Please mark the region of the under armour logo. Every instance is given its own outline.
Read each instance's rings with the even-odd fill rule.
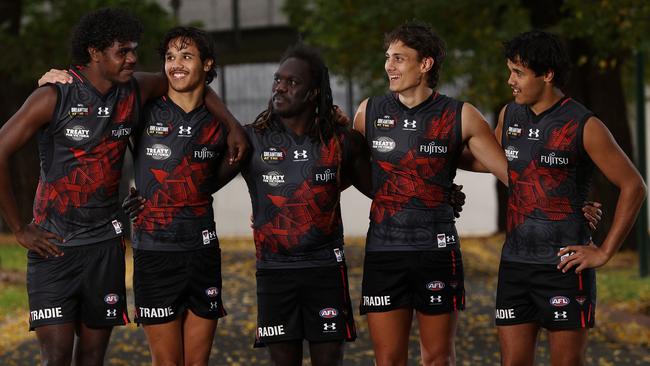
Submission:
[[[106,317],[116,317],[117,315],[117,309],[107,309],[106,312]]]
[[[567,319],[567,311],[555,311],[554,313],[555,319]]]
[[[107,107],[98,107],[98,115],[101,116],[108,116],[109,114],[109,108]]]
[[[218,309],[218,302],[210,302],[210,310],[214,310]]]
[[[336,323],[324,323],[323,326],[323,330],[325,331],[332,330],[336,330]]]
[[[409,121],[407,118],[406,120],[405,118],[403,128],[407,128],[414,129],[416,128],[416,124],[417,122],[418,121],[414,120]]]
[[[297,151],[293,151],[294,156],[294,160],[304,159],[308,159],[307,151],[305,150],[299,151],[295,150]]]
[[[184,126],[180,126],[179,129],[179,135],[191,135],[191,131],[192,127],[190,126],[189,126],[185,128]]]
[[[451,236],[446,236],[446,241],[447,243],[454,242],[455,242],[455,236],[453,235],[449,235]]]
[[[528,137],[530,137],[539,138],[539,129],[529,129]]]
[[[436,296],[430,296],[430,303],[442,303],[442,296],[440,295]]]

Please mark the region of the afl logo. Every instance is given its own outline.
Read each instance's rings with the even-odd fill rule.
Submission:
[[[208,297],[212,297],[213,298],[217,296],[219,292],[218,288],[214,287],[211,287],[207,289],[206,288],[205,292]]]
[[[329,319],[334,318],[338,315],[338,311],[334,308],[325,308],[321,310],[320,310],[319,314],[321,318]]]
[[[104,299],[105,303],[112,305],[117,303],[119,300],[119,295],[112,293],[108,294],[104,297]]]
[[[445,288],[445,286],[444,282],[440,281],[432,281],[426,285],[426,288],[431,291],[439,291]]]
[[[563,307],[569,304],[570,302],[569,298],[562,296],[556,296],[550,299],[550,304],[555,307]]]

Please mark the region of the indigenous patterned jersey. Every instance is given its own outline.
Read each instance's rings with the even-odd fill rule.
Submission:
[[[135,79],[125,84],[116,85],[102,96],[82,74],[79,68],[70,68],[73,78],[72,84],[55,84],[58,94],[57,106],[48,126],[39,131],[38,140],[41,170],[33,210],[34,222],[44,229],[62,236],[66,241],[61,245],[70,246],[91,244],[122,235],[122,224],[117,217],[121,209],[118,197],[118,189],[125,151],[129,137],[138,120],[139,96]]]
[[[556,255],[559,249],[568,245],[588,244],[590,233],[581,209],[588,193],[594,165],[583,147],[583,131],[585,123],[592,113],[579,103],[569,98],[564,98],[540,115],[535,115],[528,106],[511,103],[506,107],[502,135],[502,143],[508,162],[509,187],[508,191],[507,234],[501,258],[507,261],[546,264],[557,264],[560,260]]]
[[[276,269],[285,268],[303,268],[333,265],[343,261],[343,230],[339,202],[340,187],[337,182],[340,177],[339,160],[348,159],[349,143],[342,130],[338,132],[340,148],[334,138],[324,145],[305,136],[297,136],[276,121],[271,127],[264,131],[257,131],[250,125],[245,128],[250,140],[252,153],[249,164],[241,172],[247,183],[253,207],[254,231],[258,268]]]
[[[217,166],[224,153],[225,147],[225,136],[223,124],[215,120],[204,105],[187,113],[167,97],[162,97],[145,105],[143,113],[142,130],[138,136],[135,158],[136,185],[141,195],[147,200],[134,226],[134,247],[141,250],[183,251],[218,245],[212,205],[214,188],[216,184]]]
[[[461,115],[463,103],[434,92],[432,96],[413,108],[408,108],[399,101],[397,96],[392,94],[370,98],[367,104],[365,134],[372,156],[372,174],[374,198],[371,206],[370,223],[366,246],[366,251],[412,251],[447,250],[459,247],[459,240],[454,224],[453,210],[448,199],[449,191],[456,173],[457,160],[463,148],[461,129]]]

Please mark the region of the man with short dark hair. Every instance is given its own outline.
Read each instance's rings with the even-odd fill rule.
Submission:
[[[568,78],[569,58],[557,36],[541,31],[532,31],[521,34],[505,43],[505,53],[510,74],[508,81],[515,101],[502,108],[495,134],[507,156],[509,185],[508,194],[507,231],[500,264],[495,316],[501,345],[502,364],[507,365],[533,365],[538,334],[541,327],[548,329],[552,365],[584,365],[587,342],[587,329],[594,326],[596,298],[595,268],[602,266],[616,253],[633,224],[645,197],[646,187],[640,175],[600,119],[582,105],[561,91]],[[589,191],[592,172],[597,167],[620,191],[612,226],[602,244],[598,247],[593,243],[585,220],[580,209]]]

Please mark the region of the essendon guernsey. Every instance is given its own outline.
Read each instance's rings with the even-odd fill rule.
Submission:
[[[459,247],[459,240],[454,225],[453,210],[447,198],[456,172],[457,159],[462,151],[461,117],[463,103],[435,92],[431,97],[411,109],[399,102],[397,95],[392,94],[368,99],[366,111],[366,139],[372,154],[372,174],[374,198],[372,203],[366,247],[367,251],[392,251],[447,250]]]
[[[66,240],[62,245],[71,246],[88,244],[105,240],[122,235],[122,224],[117,217],[120,207],[118,200],[118,189],[127,141],[138,120],[139,98],[135,79],[125,84],[116,85],[105,95],[101,95],[83,76],[78,68],[72,68],[73,82],[69,84],[55,84],[58,94],[58,101],[53,118],[47,127],[39,131],[38,139],[41,167],[38,187],[35,198],[33,213],[35,223],[44,229],[62,236]]]
[[[564,98],[540,115],[535,115],[528,106],[511,103],[506,107],[502,135],[502,145],[508,161],[509,182],[507,216],[507,233],[502,255],[504,261],[547,264],[556,264],[560,259],[555,255],[562,246],[587,244],[590,239],[590,233],[581,209],[587,196],[594,166],[583,147],[583,131],[585,123],[592,113],[579,103],[569,98]]]
[[[343,261],[343,233],[339,202],[339,158],[346,159],[349,144],[343,133],[339,133],[340,150],[334,138],[324,145],[305,136],[297,136],[286,130],[276,121],[272,128],[258,132],[250,125],[245,128],[250,140],[252,152],[250,162],[242,172],[248,186],[253,207],[254,231],[258,268],[304,268],[333,265]]]
[[[147,200],[134,226],[134,248],[144,250],[179,251],[195,249],[218,245],[212,205],[218,162],[223,158],[225,146],[225,133],[223,125],[211,116],[204,104],[187,114],[168,97],[162,97],[145,105],[141,130],[138,136],[135,158],[136,186],[143,197]]]

